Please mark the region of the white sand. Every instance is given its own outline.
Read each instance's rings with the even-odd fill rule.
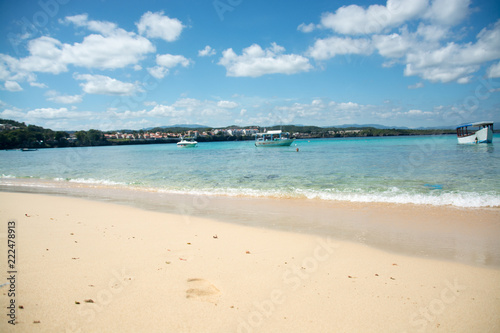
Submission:
[[[30,194],[0,193],[1,250],[2,256],[1,274],[6,281],[7,243],[6,233],[8,220],[16,220],[16,326],[8,325],[8,285],[1,288],[0,306],[5,310],[0,323],[1,332],[313,332],[500,332],[500,269],[480,267],[451,262],[405,256],[374,249],[361,244],[343,242],[324,237],[248,227],[188,216],[159,213],[118,205],[72,198]]]

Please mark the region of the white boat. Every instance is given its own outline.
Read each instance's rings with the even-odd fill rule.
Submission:
[[[183,138],[177,144],[178,147],[187,148],[193,148],[197,146],[198,142],[193,139],[187,140]]]
[[[288,132],[283,132],[280,130],[276,130],[272,131],[268,131],[264,133],[260,133],[256,134],[255,145],[257,147],[265,147],[286,146],[290,146],[294,140],[294,139],[290,137]]]
[[[456,127],[457,133],[458,143],[461,144],[491,143],[493,136],[493,121],[482,121],[484,122],[479,122],[463,124]]]

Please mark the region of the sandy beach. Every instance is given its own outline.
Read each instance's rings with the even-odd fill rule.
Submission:
[[[475,265],[429,257],[403,255],[394,248],[392,252],[328,235],[280,230],[233,223],[213,218],[151,211],[123,205],[52,195],[0,192],[0,203],[2,270],[1,307],[5,310],[0,325],[1,332],[457,332],[498,332],[500,328],[500,269],[494,265]],[[452,220],[459,225],[466,225],[474,215],[489,227],[484,232],[497,237],[499,228],[498,209],[482,210],[456,210]],[[8,221],[15,221],[16,261],[15,297],[10,297],[7,269]],[[386,214],[386,222],[399,211],[376,207],[361,214],[351,207],[337,206],[333,212],[346,219],[366,219],[375,214]],[[431,207],[411,208],[412,219],[439,215]],[[15,299],[15,325],[9,324],[8,306]],[[440,220],[451,222],[446,216]],[[447,228],[444,222],[438,228]]]

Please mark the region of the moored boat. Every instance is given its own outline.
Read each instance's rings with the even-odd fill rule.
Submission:
[[[286,146],[290,146],[295,139],[291,138],[288,132],[283,132],[280,130],[275,130],[273,131],[268,131],[264,133],[260,133],[256,134],[255,143],[255,147],[267,147]]]
[[[456,127],[457,133],[458,143],[461,144],[491,143],[493,136],[493,121],[484,121],[482,122],[468,123],[460,125]]]
[[[184,138],[182,138],[177,144],[178,147],[187,148],[193,148],[197,146],[198,142],[193,139],[187,140]]]

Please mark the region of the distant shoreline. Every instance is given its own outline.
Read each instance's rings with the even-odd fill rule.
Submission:
[[[0,150],[29,148],[34,149],[49,148],[80,147],[149,144],[169,144],[178,142],[183,137],[195,137],[198,142],[249,141],[254,140],[255,133],[264,131],[264,127],[250,126],[245,127],[231,126],[221,129],[205,128],[187,128],[182,127],[166,128],[159,127],[148,130],[141,130],[103,131],[92,129],[85,131],[55,131],[32,125],[28,125],[11,120],[0,119],[3,128],[0,132]],[[265,128],[269,130],[278,129],[291,133],[292,137],[299,139],[339,138],[356,137],[412,136],[421,135],[454,135],[455,131],[451,129],[409,129],[387,128],[381,129],[373,127],[349,127],[345,128],[285,125]]]

